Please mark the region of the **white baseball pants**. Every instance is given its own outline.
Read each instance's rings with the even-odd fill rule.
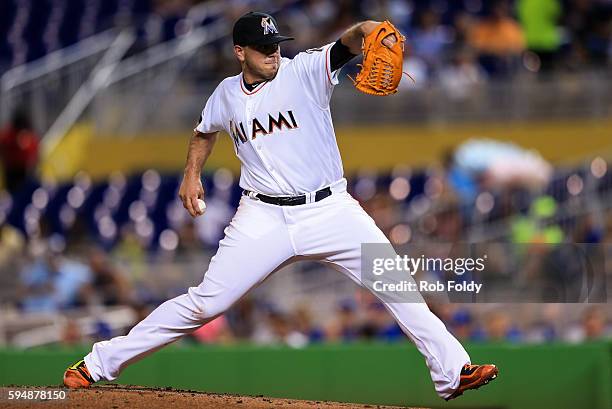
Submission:
[[[388,240],[358,203],[346,191],[346,180],[342,180],[332,185],[332,195],[318,202],[295,206],[276,206],[243,196],[235,216],[227,228],[202,282],[196,287],[189,288],[187,293],[163,303],[126,335],[96,343],[84,359],[94,381],[116,379],[125,367],[202,326],[224,312],[252,288],[256,286],[272,273],[298,256],[327,263],[359,284],[361,275],[361,243],[388,243]],[[444,325],[429,309],[425,303],[385,303],[386,307],[425,358],[437,392],[441,398],[449,397],[458,386],[461,368],[471,360],[463,347],[447,330]]]

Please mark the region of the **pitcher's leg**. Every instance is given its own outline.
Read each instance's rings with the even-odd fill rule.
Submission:
[[[294,254],[282,216],[278,217],[274,209],[261,206],[252,203],[242,204],[227,230],[225,238],[221,240],[217,254],[212,259],[202,282],[199,286],[189,288],[187,293],[165,302],[131,330],[127,335],[96,343],[92,348],[92,352],[85,357],[85,363],[94,381],[116,379],[124,367],[173,342],[200,327],[222,313],[247,292],[263,280],[280,265],[291,258]]]
[[[324,255],[327,262],[331,262],[337,269],[361,285],[361,243],[390,243],[385,236],[356,201],[347,194],[343,200],[338,200],[332,208],[326,210],[316,224],[326,228],[311,228],[305,225],[301,232],[300,248],[307,255]],[[462,367],[471,360],[464,348],[446,328],[439,318],[432,313],[424,302],[386,302],[382,300],[404,332],[409,337],[424,356],[437,392],[443,398],[449,397],[458,386]]]
[[[199,316],[199,309],[188,293],[165,302],[160,305],[148,316],[134,327],[127,335],[116,337],[106,341],[101,341],[94,344],[90,353],[84,357],[84,361],[94,381],[107,380],[111,381],[117,378],[122,370],[131,363],[141,359],[168,344],[173,342],[203,325],[207,322],[203,315]]]
[[[470,357],[460,343],[447,329],[441,320],[433,314],[424,302],[388,302],[381,300],[387,309],[397,322],[402,330],[411,340],[424,357],[437,393],[441,398],[448,398],[458,386],[461,370],[465,364],[470,363]],[[335,265],[337,270],[343,273],[361,285],[359,278],[361,266],[360,262],[352,263],[345,260],[335,262],[332,256],[327,259]]]

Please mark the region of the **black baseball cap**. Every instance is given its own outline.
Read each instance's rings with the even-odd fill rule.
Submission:
[[[295,38],[280,35],[277,28],[278,26],[275,19],[271,15],[260,12],[249,12],[239,18],[234,25],[233,30],[233,41],[234,45],[246,46],[253,45],[266,45],[278,43],[289,40],[293,40]]]

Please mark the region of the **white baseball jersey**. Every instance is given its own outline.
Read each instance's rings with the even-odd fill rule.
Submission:
[[[333,127],[329,104],[333,89],[338,82],[338,70],[331,72],[329,53],[333,43],[323,47],[302,52],[292,59],[282,57],[278,73],[274,79],[260,84],[250,92],[245,88],[242,74],[224,79],[209,97],[196,130],[202,133],[207,133],[225,130],[233,139],[235,151],[241,162],[240,186],[245,189],[264,194],[280,196],[301,194],[318,190],[343,178],[343,169]]]

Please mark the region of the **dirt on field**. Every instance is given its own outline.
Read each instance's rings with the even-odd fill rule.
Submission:
[[[72,390],[56,387],[0,387],[0,407],[5,408],[25,409],[62,408],[106,409],[133,408],[137,409],[142,408],[150,409],[157,408],[198,408],[205,409],[220,408],[243,409],[250,408],[258,409],[281,408],[302,409],[321,408],[319,409],[354,408],[391,409],[400,407],[394,406],[366,405],[320,401],[310,401],[274,398],[243,396],[224,394],[216,394],[193,391],[177,390],[170,388],[149,388],[134,386],[104,385],[88,389]],[[43,390],[45,395],[50,396],[52,392],[64,391],[66,395],[65,399],[29,399],[23,395],[24,391],[33,391],[29,398],[34,398],[36,393]]]

